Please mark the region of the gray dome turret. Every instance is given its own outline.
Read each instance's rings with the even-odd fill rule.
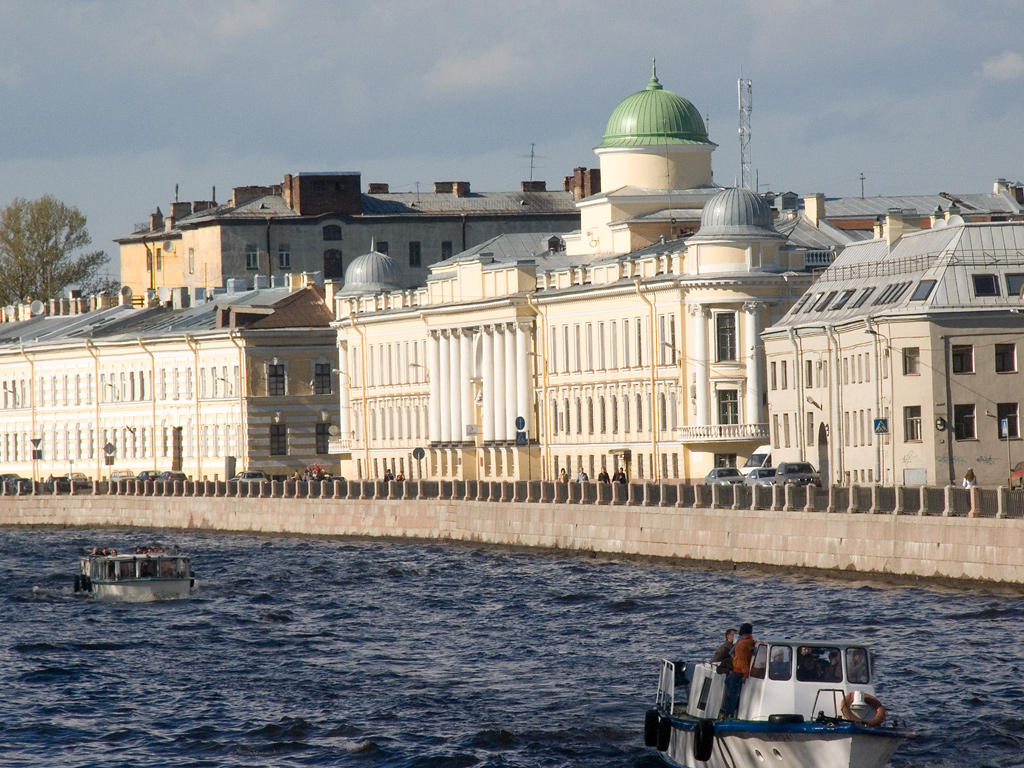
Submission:
[[[771,208],[761,196],[747,189],[731,188],[722,191],[709,200],[702,212],[700,230],[696,233],[695,238],[738,238],[761,237],[784,238],[773,226]]]
[[[338,295],[354,295],[387,292],[402,289],[402,272],[397,262],[388,255],[374,249],[353,260],[345,272],[345,285]]]

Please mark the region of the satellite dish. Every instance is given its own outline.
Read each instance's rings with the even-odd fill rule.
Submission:
[[[162,245],[164,252],[169,252],[174,253],[174,242],[169,240],[163,242],[163,245]]]
[[[329,436],[336,437],[340,434],[340,430],[338,426],[332,424],[328,430]]]
[[[127,285],[123,285],[120,291],[120,294],[126,302],[131,300],[133,293],[131,287]]]
[[[170,288],[166,286],[162,286],[158,288],[157,293],[158,298],[161,303],[165,303],[170,301],[172,296]]]
[[[45,310],[45,306],[43,302],[39,300],[34,300],[30,306],[31,316],[39,316],[43,314]]]

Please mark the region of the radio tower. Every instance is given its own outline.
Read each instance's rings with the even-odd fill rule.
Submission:
[[[741,167],[740,182],[741,188],[750,189],[751,177],[751,166],[750,145],[751,131],[750,120],[752,108],[752,83],[750,79],[745,80],[741,77],[738,81],[739,125],[740,163]]]

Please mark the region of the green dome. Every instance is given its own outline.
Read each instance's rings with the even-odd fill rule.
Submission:
[[[686,99],[678,94],[664,89],[657,78],[655,70],[649,83],[645,89],[627,97],[613,111],[607,123],[602,143],[596,148],[663,145],[702,145],[712,144],[708,138],[706,128],[698,110]]]

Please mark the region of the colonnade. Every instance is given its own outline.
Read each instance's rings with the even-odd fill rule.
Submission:
[[[745,364],[744,408],[743,413],[745,424],[763,423],[762,407],[764,396],[763,370],[760,335],[761,329],[760,314],[765,306],[763,302],[752,301],[743,303],[742,308],[745,318],[742,353],[737,349],[737,361]],[[714,330],[708,326],[711,313],[707,305],[693,303],[690,307],[691,320],[692,362],[695,374],[695,425],[711,425],[717,420],[712,418],[712,402],[710,366],[709,339]]]

